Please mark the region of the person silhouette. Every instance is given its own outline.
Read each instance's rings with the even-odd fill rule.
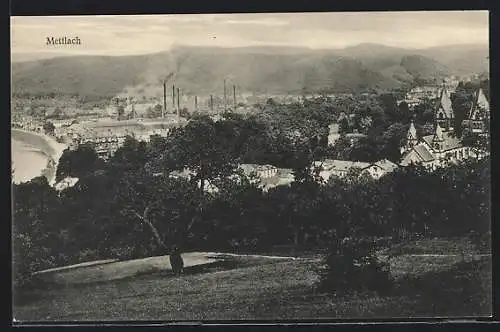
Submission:
[[[171,266],[174,273],[174,274],[179,275],[183,272],[184,264],[183,260],[181,256],[179,248],[177,246],[173,246],[169,257]]]

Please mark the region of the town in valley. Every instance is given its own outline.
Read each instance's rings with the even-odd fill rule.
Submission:
[[[78,321],[163,320],[167,321],[260,320],[491,316],[490,103],[487,12],[452,12],[362,13],[363,21],[346,13],[174,15],[95,17],[13,17],[12,100],[11,104],[13,214],[13,314],[16,322],[45,321]],[[151,41],[138,39],[137,54],[113,54],[114,44],[101,53],[86,53],[98,44],[71,50],[60,45],[57,53],[37,53],[29,48],[33,27],[81,27],[76,40],[94,40],[93,24],[125,33],[133,37],[144,27],[151,30]],[[373,41],[372,28],[406,44],[422,38],[397,35],[395,26],[417,19],[428,25],[425,30],[409,29],[407,35],[427,32],[437,36],[421,45],[396,47]],[[346,29],[344,38],[363,41],[342,46],[311,44],[329,30]],[[438,38],[442,18],[482,40],[468,40],[456,33],[447,45]],[[219,32],[217,44],[229,39],[234,46],[201,44],[195,31],[208,27]],[[248,43],[264,28],[282,35],[281,45]],[[186,36],[166,50],[147,48],[160,45],[176,28]],[[303,45],[285,28],[291,25],[301,37],[316,30],[317,38],[304,39]]]

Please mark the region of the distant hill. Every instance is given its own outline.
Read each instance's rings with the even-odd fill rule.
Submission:
[[[14,62],[22,62],[31,61],[61,57],[68,56],[68,54],[67,53],[45,52],[29,53],[31,52],[12,52],[11,55],[11,61]]]
[[[223,80],[227,79],[228,84],[237,84],[239,92],[258,93],[298,93],[316,91],[357,91],[367,88],[389,89],[398,85],[397,81],[368,69],[358,60],[321,52],[291,53],[262,52],[258,50],[247,51],[226,49],[214,50],[199,48],[180,48],[167,52],[149,55],[116,57],[90,56],[67,57],[16,63],[12,64],[12,87],[14,93],[36,93],[53,92],[61,94],[78,94],[84,96],[114,96],[127,88],[140,85],[146,88],[153,86],[159,87],[163,78],[173,74],[170,80],[183,89],[184,94],[220,94],[223,90]]]
[[[436,79],[454,74],[454,71],[450,69],[436,61],[426,57],[418,55],[410,55],[408,56],[404,56],[401,61],[400,66],[405,69],[407,73],[414,77],[423,78],[427,80],[431,80]]]
[[[414,54],[414,50],[389,46],[373,43],[364,43],[353,46],[350,46],[343,49],[337,51],[337,53],[346,56],[357,58],[365,61],[371,59],[396,58],[406,55],[410,54]]]
[[[131,58],[126,60],[122,58],[95,56],[79,56],[75,57],[65,57],[34,61],[12,63],[12,93],[28,93],[39,94],[53,92],[57,94],[88,96],[108,96],[113,95],[122,90],[125,85],[130,84],[134,85],[140,83],[139,74],[145,70],[145,63],[139,58]]]
[[[459,74],[467,74],[474,73],[489,72],[489,45],[468,44],[463,45],[451,45],[438,47],[434,47],[423,50],[418,54],[434,59],[440,63],[451,69]]]
[[[374,88],[383,90],[397,87],[416,78],[431,79],[481,67],[480,63],[473,65],[483,54],[481,48],[458,49],[453,55],[446,56],[445,50],[440,48],[417,50],[397,48],[374,44],[363,44],[339,50],[315,50],[297,47],[258,47],[226,48],[177,46],[167,52],[134,56],[74,56],[12,63],[12,89],[14,93],[46,94],[50,92],[67,95],[111,97],[126,90],[144,91],[148,90],[161,91],[161,81],[166,78],[181,88],[184,94],[206,95],[211,94],[221,95],[223,90],[223,80],[226,79],[229,85],[236,84],[240,93],[296,94],[306,92],[356,92]],[[463,59],[462,51],[471,59]],[[457,69],[463,63],[465,69]]]
[[[489,49],[488,45],[471,44],[442,46],[423,49],[413,49],[399,48],[376,44],[366,43],[343,49],[338,52],[340,54],[358,59],[369,69],[375,71],[380,71],[385,75],[403,81],[411,80],[416,76],[428,80],[452,74],[459,75],[466,75],[476,73],[489,72]]]
[[[449,45],[441,46],[424,49],[413,49],[392,47],[378,44],[366,43],[365,43],[339,50],[338,54],[359,59],[366,65],[373,70],[383,70],[400,62],[402,58],[406,56],[417,55],[425,57],[433,60],[444,66],[454,73],[459,74],[468,74],[489,71],[489,45],[473,44]]]

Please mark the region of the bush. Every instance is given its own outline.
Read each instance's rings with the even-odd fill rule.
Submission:
[[[491,232],[481,233],[475,232],[473,231],[469,233],[469,239],[470,239],[472,243],[480,253],[487,253],[485,254],[491,253],[492,248],[491,247]]]
[[[79,262],[86,262],[96,260],[100,259],[99,258],[99,254],[97,250],[87,249],[83,249],[83,250],[79,252],[78,257]]]
[[[350,238],[346,238],[341,241],[335,241],[331,247],[329,252],[325,259],[324,264],[319,270],[320,282],[319,287],[320,291],[340,293],[375,291],[381,293],[388,291],[392,286],[388,264],[380,261],[372,251],[375,247],[374,241],[360,240],[357,241]]]
[[[112,258],[116,258],[120,260],[125,260],[132,259],[134,255],[135,247],[127,244],[117,247],[113,247],[109,249]]]

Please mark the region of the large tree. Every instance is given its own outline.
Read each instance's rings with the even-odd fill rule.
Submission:
[[[53,188],[51,188],[45,177],[37,177],[28,182],[17,185],[13,184],[13,227],[12,232],[13,242],[14,286],[23,286],[30,283],[33,272],[53,267],[57,260],[57,251],[62,249],[58,244],[56,237],[58,231],[57,220],[54,220],[54,210],[57,209],[57,197]]]
[[[91,145],[84,144],[79,146],[76,150],[65,149],[59,161],[56,173],[56,180],[59,181],[64,178],[69,176],[81,178],[86,176],[104,167],[104,162],[99,158]]]
[[[204,203],[203,197],[194,184],[182,179],[173,179],[167,176],[154,176],[144,173],[136,173],[134,177],[124,177],[116,187],[113,202],[122,216],[131,221],[129,228],[130,240],[142,238],[143,243],[136,242],[136,246],[152,245],[152,250],[158,252],[170,251],[172,246],[183,248],[193,225],[201,219],[199,213]],[[146,237],[138,237],[137,233],[145,234]]]
[[[163,161],[170,169],[182,171],[187,170],[192,173],[192,179],[199,183],[200,189],[203,193],[207,181],[230,175],[237,166],[237,161],[234,160],[234,155],[231,140],[224,134],[220,125],[216,125],[209,117],[204,116],[193,119],[183,128],[173,133],[169,138],[167,149],[163,155]]]
[[[148,155],[147,146],[146,142],[136,140],[134,137],[127,136],[123,144],[114,154],[110,159],[108,169],[112,170],[115,176],[118,176],[124,172],[133,170],[137,171],[144,167],[147,161]]]

